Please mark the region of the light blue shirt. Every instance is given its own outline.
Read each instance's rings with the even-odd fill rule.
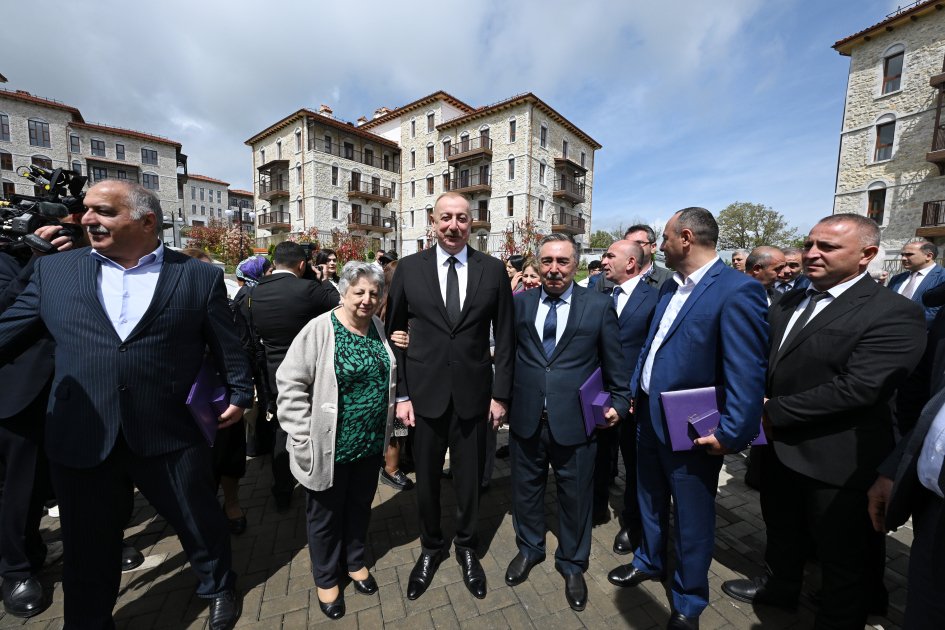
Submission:
[[[556,312],[557,317],[556,340],[556,345],[560,340],[566,327],[570,311],[570,303],[573,292],[573,281],[561,296],[557,297],[562,301],[557,305]],[[546,318],[550,310],[550,306],[545,302],[548,297],[543,287],[540,293],[537,313],[535,323],[539,339],[543,339],[544,323]]]
[[[945,456],[945,404],[937,414],[923,442],[917,465],[917,472],[920,483],[938,496],[944,498],[939,482]]]
[[[97,294],[100,302],[119,337],[124,341],[141,319],[151,303],[163,262],[164,246],[159,242],[158,247],[151,253],[141,258],[136,266],[127,269],[93,249],[89,254],[100,262],[97,280]]]

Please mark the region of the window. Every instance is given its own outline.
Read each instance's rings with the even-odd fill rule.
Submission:
[[[878,225],[883,225],[886,193],[886,187],[879,187],[868,191],[868,201],[867,216],[875,221]]]
[[[297,215],[301,217],[303,213],[302,214],[303,206],[303,202],[301,199],[297,199],[296,202]]]
[[[205,199],[205,190],[202,186],[199,190],[199,199],[202,201],[206,200]]]
[[[206,215],[206,211],[205,206],[201,205],[200,208],[200,214],[202,215]]]
[[[12,171],[13,169],[12,154],[7,152],[0,152],[0,170],[5,170]]]
[[[369,165],[375,165],[374,158],[373,150],[371,149],[365,148],[363,152],[363,158],[362,163]]]
[[[324,151],[331,154],[332,148],[332,137],[329,135],[324,135]]]
[[[448,159],[450,152],[451,146],[451,142],[450,138],[443,141],[443,155],[444,159]]]
[[[79,135],[72,134],[70,137],[70,151],[73,153],[81,153],[80,140]]]
[[[514,197],[510,194],[507,198],[507,217],[514,217]]]
[[[361,223],[361,209],[362,209],[360,204],[351,204],[351,208],[352,222],[355,223]]]
[[[580,155],[580,164],[582,168],[586,168],[586,152],[582,151]]]
[[[391,180],[390,188],[391,194],[391,198],[394,199],[396,198],[396,182],[392,181]]]
[[[435,128],[435,117],[434,113],[428,113],[427,116],[427,132],[432,133]]]
[[[216,199],[218,204],[221,203],[221,192],[222,191],[218,190],[216,192]]]
[[[411,196],[412,198],[415,197],[415,181],[411,181],[410,186],[411,184]]]
[[[515,142],[516,138],[516,121],[512,119],[509,123],[509,142]]]
[[[450,176],[447,172],[442,175],[443,187],[443,191],[450,191]],[[464,172],[468,174],[468,171],[464,171]],[[467,180],[468,182],[468,175]]]
[[[150,190],[159,190],[159,180],[158,175],[145,173],[142,176],[142,185],[146,188]]]
[[[417,241],[417,250],[420,251],[424,249],[424,242],[422,238],[418,238]]]
[[[562,143],[562,157],[566,159],[568,158],[568,156],[569,144],[567,140],[563,140]]]
[[[11,198],[15,193],[15,186],[12,182],[4,181],[2,183],[2,196],[7,199]]]
[[[45,122],[37,120],[28,120],[29,142],[31,146],[51,147],[49,124]]]
[[[157,151],[151,149],[143,148],[141,149],[142,161],[143,164],[158,165],[158,156]]]
[[[540,199],[538,201],[538,219],[541,220],[543,219],[544,204],[544,200]]]
[[[430,195],[434,194],[434,179],[432,176],[428,176],[426,181],[427,183],[427,194]]]
[[[125,160],[125,146],[122,144],[116,144],[116,159],[121,160]]]
[[[195,209],[197,208],[196,204],[192,204],[192,210],[191,214],[194,215],[196,215],[197,210]]]
[[[8,115],[4,114],[0,114],[0,140],[7,141],[11,140],[10,133],[10,128],[9,119]]]
[[[122,180],[127,180],[127,172],[124,170],[118,170],[117,173],[117,179]]]
[[[513,180],[515,177],[515,158],[511,156],[508,160],[508,179]]]
[[[331,208],[332,212],[332,219],[338,219],[338,199],[333,199],[332,202]]]
[[[411,150],[410,155],[410,168],[412,169],[416,167],[416,154],[415,150]]]
[[[261,148],[260,153],[260,160],[261,164],[265,164],[266,163],[265,154],[265,150]]]
[[[191,192],[191,199],[194,200],[196,199],[196,188],[195,186],[191,186],[190,188]]]
[[[107,169],[102,167],[92,167],[92,182],[99,182],[107,179]]]
[[[547,147],[547,127],[543,124],[540,129],[540,145],[543,149]]]
[[[899,47],[900,49],[889,54],[884,59],[884,72],[882,88],[882,93],[885,94],[899,90],[901,87],[901,80],[904,57],[904,51]]]
[[[44,168],[48,170],[52,170],[53,168],[52,159],[42,156],[33,156],[31,159],[31,163],[36,166]]]
[[[484,129],[480,130],[480,148],[491,148],[490,135],[489,128]]]
[[[295,132],[296,148],[296,152],[300,152],[302,149],[302,133],[300,129]]]
[[[427,160],[428,164],[432,164],[435,160],[434,147],[431,143],[427,148]]]
[[[876,128],[876,143],[874,155],[874,162],[891,159],[892,157],[893,143],[895,135],[895,120],[879,123]]]
[[[546,165],[545,163],[541,163],[539,166],[539,181],[541,184],[545,184]]]
[[[105,157],[105,145],[104,141],[92,139],[90,142],[91,150],[92,155],[101,157]]]
[[[81,163],[77,161],[73,161],[72,164],[72,169],[76,174],[81,175],[82,171]]]
[[[277,141],[276,145],[277,153],[277,159],[280,160],[282,159],[282,144],[281,140]]]
[[[343,157],[346,159],[353,160],[354,158],[354,144],[347,142],[343,143],[344,153]]]
[[[412,120],[410,124],[410,130],[411,128],[410,134],[411,138],[415,138],[416,134],[416,121]]]
[[[331,185],[338,186],[338,180],[339,170],[337,166],[332,166],[331,175]]]

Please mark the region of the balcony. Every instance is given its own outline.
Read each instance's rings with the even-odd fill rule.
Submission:
[[[585,233],[585,219],[580,216],[561,211],[553,214],[551,219],[552,223],[552,232],[557,232],[569,234],[573,236]]]
[[[453,163],[483,157],[489,157],[491,160],[492,152],[492,140],[487,137],[471,138],[466,138],[455,144],[450,146],[449,153],[447,157],[448,162]]]
[[[560,176],[555,178],[553,192],[554,198],[567,200],[573,203],[583,203],[585,200],[585,184],[569,177]]]
[[[934,164],[938,167],[940,175],[945,175],[945,62],[943,62],[943,72],[930,78],[930,85],[938,88],[936,112],[931,151],[927,153],[926,160]]]
[[[555,164],[555,169],[561,171],[579,176],[583,176],[587,173],[587,168],[569,158],[555,158],[554,162]]]
[[[391,201],[393,195],[390,187],[381,186],[380,182],[366,181],[362,181],[355,179],[351,179],[348,184],[348,190],[347,194],[349,199],[359,198],[371,201],[379,201],[385,203]]]
[[[392,214],[384,216],[363,211],[348,213],[348,230],[362,230],[366,232],[372,232],[389,233],[394,229],[395,221]]]
[[[287,231],[291,229],[291,217],[289,213],[285,211],[274,211],[258,215],[258,227],[261,229],[266,229],[273,232],[280,231]]]
[[[945,236],[945,200],[924,202],[923,207],[921,226],[916,231],[916,236],[928,238]]]
[[[260,179],[259,184],[259,195],[261,200],[271,200],[276,198],[289,196],[288,185],[288,173],[282,173],[272,179]]]
[[[314,140],[312,144],[312,149],[314,150],[357,162],[363,164],[396,173],[400,173],[399,155],[386,155],[377,156],[370,150],[361,151],[355,149],[351,146],[345,146],[334,142],[328,143],[323,140]]]
[[[470,209],[471,217],[471,230],[475,230],[484,229],[491,232],[491,225],[490,214],[487,209],[480,208]]]
[[[468,193],[486,192],[491,193],[492,189],[491,182],[491,175],[487,173],[467,173],[457,176],[450,179],[449,189],[451,192]]]

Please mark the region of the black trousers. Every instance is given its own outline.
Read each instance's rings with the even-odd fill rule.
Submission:
[[[231,550],[226,518],[217,500],[209,447],[205,442],[160,456],[143,458],[131,452],[120,433],[114,448],[103,463],[92,468],[76,469],[51,462],[51,477],[59,502],[64,551],[63,583],[65,627],[86,629],[113,628],[112,612],[119,590],[123,530],[131,515],[135,485],[176,531],[199,582],[197,596],[211,598],[234,586],[236,577],[231,570]]]
[[[225,476],[240,479],[245,476],[247,447],[245,420],[241,420],[235,424],[218,431],[212,451],[212,456],[214,475],[218,483],[221,477]]]
[[[49,391],[47,387],[31,404],[10,418],[0,419],[0,465],[3,469],[2,495],[0,499],[0,575],[4,580],[19,581],[35,575],[42,567],[47,552],[39,531],[44,501],[50,493],[49,466],[43,448],[43,431]]]
[[[510,431],[510,447],[513,525],[519,551],[531,560],[543,559],[545,555],[545,539],[547,528],[545,520],[545,494],[549,463],[554,473],[557,487],[558,517],[558,545],[555,555],[555,567],[564,575],[583,573],[587,569],[591,544],[592,518],[592,494],[597,443],[593,441],[572,446],[561,445],[555,442],[546,421],[542,421],[538,431],[530,438],[523,438],[514,432]]]
[[[620,444],[620,452],[624,460],[626,480],[623,509],[621,513],[622,526],[630,530],[632,542],[636,540],[642,535],[642,525],[639,501],[637,491],[637,423],[633,420],[628,419],[618,425]]]
[[[945,627],[945,536],[943,530],[943,516],[945,516],[945,501],[923,487],[913,512],[914,537],[910,555],[908,578],[908,589],[903,630],[940,630]]]
[[[365,544],[370,518],[371,506],[378,484],[378,468],[383,463],[379,455],[344,464],[335,463],[333,485],[325,491],[306,490],[307,533],[314,580],[318,587],[327,589],[337,585],[342,576],[342,567],[350,574],[366,567],[365,554]]]
[[[620,438],[620,426],[607,429],[598,429],[596,433],[597,449],[594,474],[593,503],[593,509],[594,513],[602,512],[609,507],[609,486],[615,476]]]
[[[822,570],[821,606],[815,621],[815,628],[862,628],[865,624],[874,574],[875,540],[868,515],[866,489],[836,487],[792,471],[778,459],[775,448],[766,451],[762,460],[761,508],[767,531],[766,563],[771,574],[768,585],[772,590],[789,597],[796,597],[801,591],[804,567],[808,554],[807,545],[813,539]]]
[[[457,416],[452,401],[445,414],[439,418],[416,417],[414,444],[414,456],[421,545],[424,553],[439,554],[447,546],[442,531],[440,496],[441,475],[447,449],[450,453],[450,465],[457,502],[457,519],[455,541],[456,548],[476,551],[478,544],[478,518],[480,486],[484,467],[486,418],[465,419]]]
[[[288,436],[279,423],[277,416],[273,415],[271,421],[261,423],[267,426],[268,430],[272,432],[273,440],[271,467],[273,479],[271,490],[274,497],[286,497],[290,496],[295,486],[296,481],[292,475],[289,466],[289,454],[287,448]],[[256,430],[259,430],[259,423]]]

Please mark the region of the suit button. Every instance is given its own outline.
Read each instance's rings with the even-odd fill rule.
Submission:
[[[455,339],[456,334],[451,333],[450,335],[450,339]]]
[[[117,389],[121,392],[127,391],[128,388],[127,385],[120,385]]]
[[[546,372],[550,372],[551,370],[551,368],[550,367],[546,367]]]
[[[126,352],[127,348],[125,345],[120,345],[117,349],[121,352]]]

